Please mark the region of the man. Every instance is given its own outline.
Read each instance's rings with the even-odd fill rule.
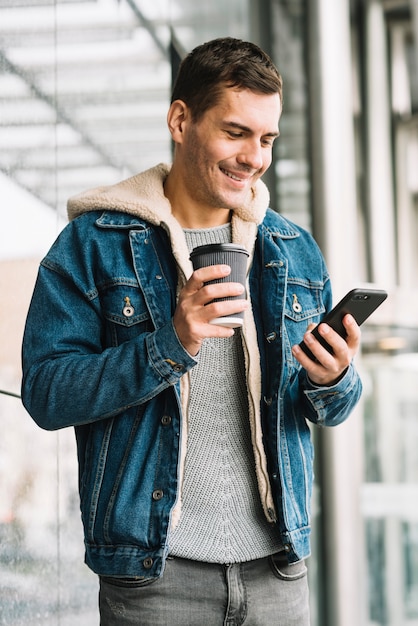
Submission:
[[[312,486],[312,447],[307,421],[324,426],[335,426],[346,418],[359,398],[362,387],[351,361],[359,345],[359,330],[352,316],[345,316],[346,342],[324,323],[320,331],[334,350],[332,355],[307,332],[331,306],[330,280],[321,254],[310,235],[268,208],[269,195],[260,178],[270,165],[282,107],[282,80],[271,60],[255,45],[230,38],[209,41],[191,52],[181,65],[168,115],[168,126],[176,148],[172,167],[160,165],[115,186],[96,189],[69,200],[69,223],[42,262],[27,321],[23,349],[23,400],[38,425],[49,430],[75,426],[80,470],[80,493],[87,563],[99,576],[101,625],[253,625],[305,626],[309,624],[308,592],[304,560],[309,554],[309,504]],[[200,244],[233,241],[249,250],[247,300],[239,283],[206,283],[229,275],[229,266],[217,265],[192,271],[189,252]],[[211,319],[245,310],[243,328],[236,330],[210,323]],[[296,345],[304,338],[317,360],[313,361]],[[239,295],[241,299],[212,302],[216,298]]]

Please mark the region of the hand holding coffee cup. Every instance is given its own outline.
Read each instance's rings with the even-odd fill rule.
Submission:
[[[241,283],[245,289],[248,252],[244,247],[238,244],[222,243],[218,244],[210,244],[196,247],[192,251],[190,257],[194,270],[213,265],[223,264],[231,267],[231,273],[226,277],[210,281],[207,284],[226,282],[234,282]],[[244,311],[223,317],[214,318],[210,323],[227,327],[234,328],[242,326],[243,323]],[[245,295],[243,295],[220,298],[213,301],[218,301],[242,299]]]

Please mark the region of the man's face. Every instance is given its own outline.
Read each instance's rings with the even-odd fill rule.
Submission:
[[[209,212],[218,209],[234,210],[247,202],[251,193],[251,189],[271,164],[273,143],[279,132],[278,127],[281,110],[280,98],[278,94],[265,95],[246,90],[239,90],[232,88],[225,88],[219,102],[205,113],[198,122],[192,122],[189,110],[182,131],[182,138],[176,152],[176,166],[181,170],[183,182],[187,196],[191,199],[197,211]]]

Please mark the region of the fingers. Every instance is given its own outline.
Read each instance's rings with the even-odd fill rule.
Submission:
[[[302,366],[306,369],[311,380],[317,384],[329,385],[340,377],[348,367],[356,353],[360,344],[360,330],[355,320],[351,315],[347,314],[342,321],[347,334],[345,340],[329,326],[325,323],[319,324],[318,329],[319,334],[331,348],[331,352],[326,349],[309,331],[304,335],[304,342],[317,360],[318,361],[314,361],[307,356],[299,346],[293,346],[292,351],[294,356]]]
[[[182,344],[189,353],[193,355],[197,354],[204,338],[211,337],[229,337],[234,333],[233,329],[227,328],[214,324],[210,324],[211,320],[240,312],[247,308],[248,303],[244,298],[245,287],[239,283],[225,282],[206,283],[224,278],[230,274],[230,267],[226,265],[216,265],[199,269],[194,272],[180,293],[173,321],[177,334]],[[238,297],[242,295],[242,299],[213,302],[217,298]]]
[[[205,267],[195,271],[185,285],[181,293],[183,297],[189,297],[194,295],[197,303],[205,305],[217,298],[234,297],[242,295],[245,290],[243,284],[232,282],[211,282],[224,279],[230,274],[231,268],[227,265],[216,265],[214,266]]]
[[[343,320],[343,324],[346,330],[347,334],[346,342],[352,352],[354,357],[360,346],[361,331],[353,316],[347,313]]]
[[[226,278],[231,272],[230,266],[226,265],[216,265],[212,266],[204,267],[194,271],[182,290],[184,293],[189,295],[201,290],[204,286],[204,284],[210,281]]]
[[[346,338],[342,337],[326,324],[320,324],[318,328],[319,333],[331,347],[334,356],[337,360],[341,359],[346,360],[347,358],[351,361],[358,350],[360,343],[360,339],[361,333],[360,329],[352,315],[348,314],[343,318],[343,325],[346,331]]]

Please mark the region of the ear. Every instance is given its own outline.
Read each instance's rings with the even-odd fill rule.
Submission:
[[[190,115],[190,112],[186,104],[181,100],[175,100],[170,107],[167,116],[167,124],[173,140],[176,143],[182,143],[184,130]]]

